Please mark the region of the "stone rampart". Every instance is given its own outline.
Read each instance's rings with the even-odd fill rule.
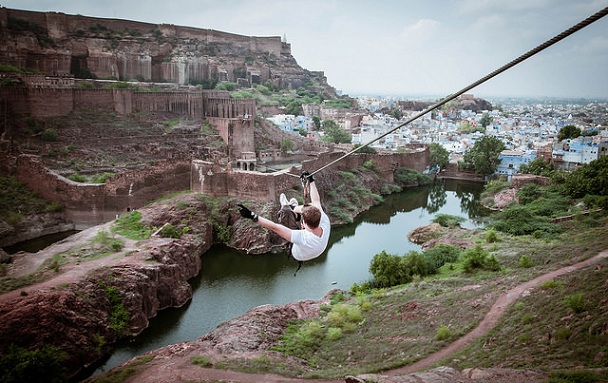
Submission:
[[[17,158],[15,169],[15,175],[17,179],[48,200],[62,204],[65,208],[67,218],[75,224],[77,229],[81,229],[109,221],[119,214],[129,209],[138,208],[155,199],[172,192],[188,190],[190,186],[190,160],[183,160],[167,161],[159,163],[153,168],[120,174],[108,179],[105,184],[92,184],[75,182],[55,173],[48,169],[38,160],[37,156],[27,155],[22,155]]]
[[[194,160],[192,161],[190,190],[213,196],[232,196],[261,201],[272,201],[276,199],[278,194],[293,187],[299,183],[299,179],[292,175],[299,173],[295,168],[273,173],[265,173],[227,169],[222,168],[218,165],[207,161]],[[427,148],[410,153],[399,153],[383,155],[377,154],[353,154],[339,161],[331,166],[332,170],[338,170],[347,171],[361,166],[367,161],[372,160],[378,172],[390,182],[392,182],[394,171],[400,167],[423,171],[428,164],[429,152]],[[313,172],[341,157],[344,153],[336,152],[332,153],[322,153],[315,159],[303,162],[302,169]]]
[[[232,99],[219,92],[210,91],[211,95],[205,95],[206,92],[192,91],[139,92],[128,89],[83,89],[42,87],[38,88],[22,87],[0,88],[0,102],[7,107],[8,112],[19,115],[27,115],[38,118],[64,116],[76,109],[85,108],[117,111],[115,112],[128,115],[137,112],[168,112],[195,118],[211,117],[224,118],[241,118],[245,115],[256,116],[256,104],[254,99]]]

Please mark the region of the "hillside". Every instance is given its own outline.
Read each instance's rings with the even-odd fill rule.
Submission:
[[[17,68],[26,73],[36,73],[50,75],[72,75],[78,78],[165,83],[184,85],[197,85],[210,90],[219,82],[226,81],[249,87],[255,84],[268,84],[285,89],[296,89],[311,83],[318,83],[325,87],[326,95],[335,97],[335,90],[329,86],[322,72],[311,72],[301,68],[291,54],[291,46],[279,37],[266,37],[244,36],[219,31],[166,24],[154,24],[116,19],[107,19],[51,12],[37,12],[0,8],[0,37],[4,43],[0,47],[0,64]]]

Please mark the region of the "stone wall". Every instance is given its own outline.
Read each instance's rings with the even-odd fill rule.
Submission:
[[[48,200],[62,204],[65,208],[66,217],[80,229],[103,223],[115,218],[116,215],[131,209],[142,207],[149,202],[167,194],[178,191],[188,190],[190,186],[190,160],[180,160],[160,162],[154,168],[120,174],[107,180],[105,184],[89,184],[74,182],[49,170],[38,160],[37,156],[27,155],[22,155],[17,158],[15,170],[15,175],[17,179]]]
[[[220,71],[227,76],[224,80],[236,82],[235,68],[244,69],[242,59],[232,62],[230,58],[267,56],[272,60],[284,61],[291,56],[290,45],[282,42],[280,36],[260,37],[239,35],[215,30],[164,24],[153,24],[127,20],[99,18],[53,12],[37,12],[0,8],[0,32],[9,40],[5,46],[0,45],[0,61],[45,74],[64,74],[77,73],[86,68],[100,78],[110,78],[129,80],[141,77],[146,80],[184,84],[218,77]],[[8,19],[26,21],[31,25],[36,26],[36,30],[21,33],[8,30]],[[271,79],[271,72],[266,63],[255,69],[259,77],[258,82],[263,83]],[[196,54],[183,54],[185,50]]]
[[[205,161],[194,160],[192,161],[190,190],[213,196],[232,196],[261,201],[272,201],[276,199],[278,194],[295,186],[300,182],[298,177],[293,177],[300,172],[294,168],[274,173],[265,173],[227,169],[221,167],[217,164]],[[365,162],[372,160],[378,172],[390,182],[392,182],[394,171],[400,167],[423,171],[428,164],[429,150],[425,148],[411,153],[397,153],[384,155],[376,154],[353,154],[331,165],[331,169],[346,171],[362,166]],[[341,157],[344,153],[323,153],[315,159],[302,162],[302,170],[313,172]]]
[[[209,96],[206,91],[146,92],[137,92],[130,89],[91,89],[57,88],[48,87],[42,88],[9,87],[0,89],[0,102],[3,106],[0,116],[6,113],[20,115],[27,115],[38,118],[64,116],[76,109],[84,108],[108,110],[112,110],[122,114],[131,114],[135,112],[170,112],[195,118],[209,117],[228,118],[241,118],[245,115],[256,116],[256,104],[254,99],[232,99],[219,92],[211,91]]]

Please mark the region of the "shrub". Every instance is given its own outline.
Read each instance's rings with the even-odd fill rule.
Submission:
[[[375,165],[373,161],[372,160],[368,160],[363,163],[363,167],[370,170],[373,169],[374,169]]]
[[[113,240],[112,240],[109,245],[111,249],[115,252],[121,251],[122,250],[124,246],[124,242],[120,240],[115,240],[117,239]]]
[[[151,234],[151,229],[146,226],[141,220],[141,213],[137,211],[133,211],[119,217],[115,222],[112,227],[113,231],[126,237],[135,240],[139,240],[148,239]]]
[[[579,370],[575,371],[567,371],[555,372],[551,373],[546,383],[589,383],[604,382],[608,381],[608,372],[604,371],[592,371]]]
[[[549,223],[549,219],[546,217],[539,217],[534,215],[531,210],[526,207],[520,206],[511,206],[506,208],[502,212],[496,213],[493,217],[493,221],[491,225],[494,229],[517,236],[522,235],[528,235],[538,231],[542,233],[558,233],[563,230],[560,226]]]
[[[101,184],[106,182],[108,178],[110,178],[114,176],[116,174],[108,172],[105,172],[101,174],[96,174],[91,176],[91,182],[94,183]]]
[[[396,255],[387,253],[383,250],[381,253],[375,254],[371,262],[369,270],[373,276],[376,283],[377,287],[389,287],[408,283],[412,281],[411,273],[407,264],[403,257]]]
[[[46,141],[53,142],[58,140],[58,136],[57,132],[53,129],[52,128],[48,128],[44,130],[41,136],[42,141]]]
[[[518,263],[518,266],[521,268],[529,268],[533,266],[532,264],[532,260],[527,255],[523,255],[520,259]]]
[[[334,341],[339,340],[342,336],[342,330],[341,328],[331,327],[327,329],[327,334],[326,338],[331,341]]]
[[[119,291],[114,287],[103,285],[103,288],[110,304],[109,325],[116,333],[119,337],[122,336],[127,335],[130,321],[130,313],[127,311],[122,302]]]
[[[443,244],[439,244],[434,247],[424,251],[423,255],[427,266],[427,270],[429,275],[436,274],[438,271],[444,264],[456,262],[458,259],[460,254],[460,250],[456,247],[451,245]]]
[[[65,366],[68,359],[68,355],[57,347],[51,346],[44,346],[39,349],[31,350],[11,345],[6,353],[0,359],[0,377],[2,377],[2,382],[7,383],[38,382],[61,383],[67,381],[67,371]]]
[[[485,237],[486,242],[489,243],[494,243],[499,241],[498,234],[497,236],[497,232],[495,229],[491,228],[492,229],[487,230]]]
[[[438,214],[433,218],[432,222],[437,223],[443,227],[448,227],[452,228],[455,227],[460,226],[460,224],[466,220],[465,218],[457,216],[455,216],[447,214]]]
[[[190,358],[190,363],[194,365],[199,366],[203,368],[207,368],[212,366],[212,363],[209,357],[205,356],[194,356]]]
[[[416,251],[410,251],[404,256],[404,260],[411,275],[417,275],[421,277],[425,277],[429,274],[428,269],[427,263],[425,257],[420,253]]]
[[[77,182],[82,183],[87,182],[87,177],[83,175],[81,175],[77,173],[73,173],[67,178],[75,182]]]
[[[427,185],[433,182],[432,178],[420,172],[406,168],[402,167],[396,170],[394,174],[394,181],[397,185],[402,186],[414,186]]]
[[[462,258],[462,262],[463,270],[467,273],[469,273],[479,269],[483,270],[496,271],[500,270],[500,266],[497,260],[494,256],[490,256],[488,252],[484,250],[480,245],[476,245],[474,249],[468,249],[463,252]]]
[[[587,305],[583,293],[579,293],[566,296],[563,301],[564,305],[572,310],[576,313],[581,313],[587,310]]]
[[[165,224],[161,229],[160,233],[161,237],[166,238],[174,238],[178,239],[181,238],[182,232],[175,227],[174,225],[170,224]]]
[[[452,337],[451,330],[446,326],[441,326],[437,331],[436,335],[435,336],[435,340],[440,341],[446,340]]]

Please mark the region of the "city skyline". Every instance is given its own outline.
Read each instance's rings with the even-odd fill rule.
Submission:
[[[324,71],[330,85],[349,95],[423,95],[439,97],[454,93],[606,7],[608,0],[535,0],[508,2],[493,0],[474,0],[421,2],[409,1],[382,1],[311,0],[306,2],[250,0],[213,1],[178,0],[171,2],[150,1],[125,4],[116,0],[98,1],[40,0],[7,0],[0,4],[7,8],[41,11],[53,11],[95,17],[125,19],[150,23],[171,24],[218,30],[249,36],[282,36],[291,44],[292,54],[301,67],[314,71]],[[608,98],[608,17],[605,17],[470,91],[481,97],[529,97]]]

